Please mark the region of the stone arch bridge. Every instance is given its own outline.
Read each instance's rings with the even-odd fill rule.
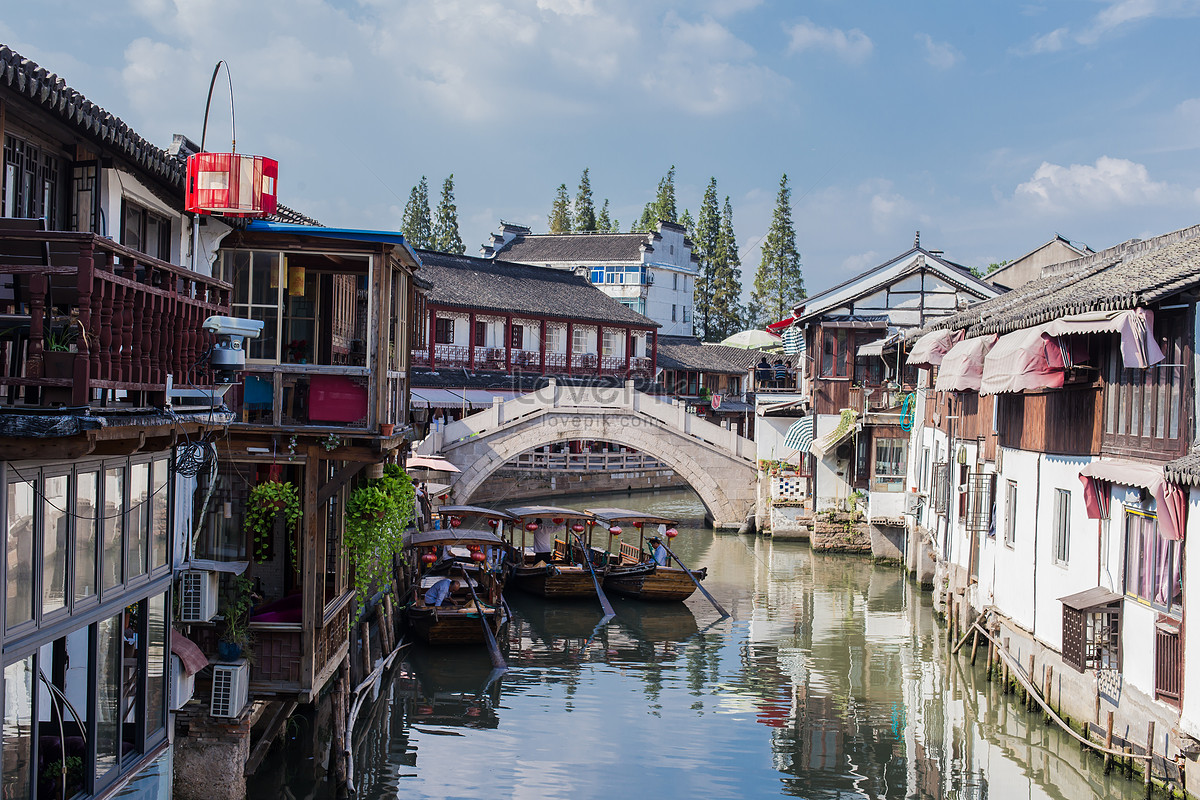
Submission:
[[[453,503],[464,503],[498,469],[520,454],[544,445],[578,439],[599,440],[632,447],[657,459],[680,475],[702,499],[712,524],[718,528],[738,528],[754,508],[757,475],[755,442],[687,412],[683,407],[634,390],[631,381],[623,387],[560,386],[552,379],[544,389],[503,402],[498,397],[492,407],[450,424],[419,444],[418,453],[445,457],[462,471],[450,489]]]

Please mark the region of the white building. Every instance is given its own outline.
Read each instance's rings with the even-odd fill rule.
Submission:
[[[661,325],[660,335],[693,335],[694,291],[698,268],[691,242],[682,226],[661,220],[656,231],[648,233],[599,233],[533,234],[529,228],[502,222],[500,229],[481,250],[483,257],[574,271],[589,278],[591,282],[611,297]]]

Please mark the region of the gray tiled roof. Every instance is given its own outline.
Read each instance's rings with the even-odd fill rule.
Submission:
[[[1145,240],[1135,240],[1049,268],[1041,277],[995,298],[975,304],[963,311],[940,320],[930,328],[968,329],[969,336],[1007,332],[1043,323],[1065,315],[1100,310],[1119,310],[1154,304],[1200,283],[1200,225]],[[915,331],[908,336],[920,335]]]
[[[656,366],[664,369],[697,371],[724,374],[744,374],[753,369],[759,355],[758,351],[751,351],[720,345],[704,345],[697,337],[679,336],[660,336],[658,340],[657,359]],[[748,364],[744,363],[747,352],[754,352],[755,358]]]
[[[420,250],[416,252],[421,261],[419,275],[433,285],[427,296],[429,303],[500,313],[506,312],[568,318],[602,324],[618,324],[657,328],[659,324],[613,299],[592,285],[586,278],[569,271],[512,262]]]
[[[643,233],[582,233],[578,234],[519,234],[497,253],[508,259],[529,264],[546,264],[558,262],[641,262],[643,246],[653,251],[653,241],[658,235]]]
[[[1200,442],[1192,444],[1191,448],[1187,454],[1164,465],[1164,472],[1167,479],[1178,484],[1188,484],[1200,487]]]

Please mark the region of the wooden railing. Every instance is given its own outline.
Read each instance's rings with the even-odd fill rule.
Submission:
[[[203,387],[212,385],[208,370],[199,363],[208,343],[200,325],[208,315],[229,314],[230,284],[140,253],[92,233],[50,232],[0,227],[0,343],[0,384],[9,387],[0,402],[28,405],[67,404],[78,407],[112,400],[112,391],[125,391],[131,404],[161,403],[170,374],[176,384]]]
[[[538,350],[512,349],[510,357],[504,348],[476,346],[475,350],[474,369],[478,371],[493,372],[515,371],[532,372],[541,371],[542,355]],[[616,375],[621,376],[626,374],[626,361],[624,356],[600,356],[594,353],[575,353],[570,355],[570,372],[582,375]],[[464,346],[436,344],[434,354],[436,367],[471,368],[471,347]],[[545,373],[565,374],[568,370],[568,353],[547,351],[545,355]],[[644,357],[634,357],[629,360],[629,375],[651,375],[653,371],[652,359]],[[413,366],[429,367],[429,352],[428,347],[412,350],[411,359]]]
[[[354,430],[367,430],[371,428],[370,401],[370,369],[365,367],[281,364],[277,365],[250,365],[226,396],[226,403],[235,416],[235,423],[276,427],[336,427]]]
[[[663,464],[653,457],[643,453],[560,453],[531,452],[522,454],[507,464],[506,468],[546,471],[551,470],[582,471],[632,471],[665,468]]]

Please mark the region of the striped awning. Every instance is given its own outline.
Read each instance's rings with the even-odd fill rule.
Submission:
[[[803,354],[806,350],[806,343],[802,326],[798,325],[792,325],[785,330],[782,335],[783,347],[785,354],[794,355]]]
[[[790,425],[785,435],[784,446],[808,454],[814,437],[814,416],[808,416],[795,422]]]

